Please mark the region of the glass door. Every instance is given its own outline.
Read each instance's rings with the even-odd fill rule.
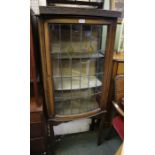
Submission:
[[[52,23],[48,24],[49,34],[49,47],[50,51],[51,67],[53,86],[54,106],[54,110],[56,115],[60,115],[64,116],[81,114],[89,112],[100,108],[100,103],[99,105],[98,99],[101,95],[103,87],[104,65],[104,58],[106,39],[102,38],[106,38],[107,32],[104,30],[107,30],[107,25],[93,24],[67,24],[69,23],[57,24]]]

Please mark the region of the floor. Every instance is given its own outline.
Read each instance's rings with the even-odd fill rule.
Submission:
[[[97,146],[97,133],[94,131],[89,131],[91,132],[87,132],[78,134],[69,135],[61,137],[56,140],[58,141],[57,144],[56,155],[114,155],[116,151],[119,147],[122,142],[120,138],[115,134],[111,139],[106,141],[99,146]]]

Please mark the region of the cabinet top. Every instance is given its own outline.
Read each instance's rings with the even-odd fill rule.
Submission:
[[[41,16],[53,16],[51,15],[58,16],[84,16],[89,17],[106,18],[117,18],[121,17],[121,12],[117,11],[104,10],[100,9],[96,9],[82,8],[78,8],[62,7],[45,6],[41,6],[39,7],[40,15]]]

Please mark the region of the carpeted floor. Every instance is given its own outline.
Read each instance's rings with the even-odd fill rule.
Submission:
[[[109,140],[104,142],[99,146],[97,146],[97,133],[94,131],[90,131],[92,132],[87,132],[83,133],[70,135],[64,136],[59,139],[58,140],[57,144],[56,155],[114,155],[116,151],[122,142],[118,136],[116,135],[115,135]]]

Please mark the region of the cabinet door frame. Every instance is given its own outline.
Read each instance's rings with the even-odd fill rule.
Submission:
[[[81,118],[93,116],[99,114],[105,110],[106,110],[106,107],[108,99],[110,83],[112,71],[112,66],[113,52],[115,37],[116,30],[117,20],[116,18],[94,19],[82,19],[81,21],[79,17],[75,18],[59,18],[43,19],[39,19],[39,23],[40,43],[41,48],[42,66],[43,77],[45,96],[46,104],[48,112],[48,116],[54,120],[62,121],[66,121]],[[80,114],[72,115],[65,115],[67,116],[59,115],[55,114],[54,99],[54,87],[53,82],[52,59],[50,53],[50,47],[49,24],[55,23],[58,24],[65,24],[63,23],[70,24],[75,24],[75,23],[79,24],[82,20],[83,24],[91,24],[106,25],[108,26],[107,33],[106,46],[104,60],[103,69],[104,67],[104,74],[102,82],[103,88],[101,97],[99,102],[101,108],[95,109],[92,111]]]

